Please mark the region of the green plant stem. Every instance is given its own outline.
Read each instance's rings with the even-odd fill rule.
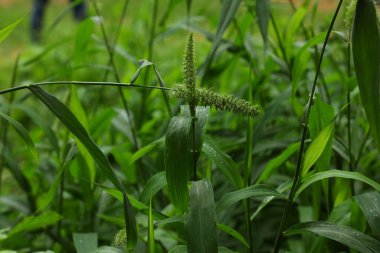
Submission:
[[[280,245],[282,237],[282,233],[286,225],[291,208],[293,204],[295,193],[301,178],[301,168],[304,147],[308,131],[307,126],[308,119],[311,108],[313,103],[312,103],[316,88],[319,74],[327,44],[333,27],[343,1],[344,0],[340,0],[336,9],[332,20],[329,26],[323,45],[316,72],[311,92],[308,101],[306,109],[305,116],[302,123],[303,129],[300,147],[297,160],[297,164],[295,176],[293,182],[284,210],[280,225],[277,233],[273,251],[277,253],[279,252]]]
[[[244,166],[244,187],[250,186],[251,180],[251,172],[253,161],[252,157],[253,145],[253,136],[252,129],[253,125],[252,118],[248,118],[247,121],[246,138]],[[250,219],[251,216],[250,199],[246,199],[244,202],[246,226],[248,235],[249,249],[249,253],[253,253],[253,244],[252,223]],[[253,98],[252,97],[253,92],[252,73],[251,69],[253,69],[253,54],[251,48],[250,52],[250,56],[249,67],[250,68],[248,80],[248,102],[252,102]]]
[[[156,31],[156,26],[158,10],[158,0],[154,0],[153,6],[151,23],[150,28],[150,32],[148,44],[148,52],[147,59],[148,61],[152,61],[154,48],[154,44]],[[140,108],[140,116],[138,122],[138,126],[141,127],[145,119],[146,111],[147,104],[148,90],[143,90],[142,93],[142,105]],[[149,72],[145,70],[144,77],[144,84],[148,84],[149,82]]]
[[[198,151],[197,152],[196,141],[196,116],[192,116],[192,123],[191,127],[192,135],[192,149],[193,157],[192,161],[193,171],[193,180],[196,181],[197,179],[197,174],[196,159]]]
[[[370,136],[370,130],[368,130],[362,142],[361,143],[358,153],[358,154],[354,162],[353,168],[356,169],[361,158],[366,144]]]
[[[2,146],[1,145],[0,160],[0,192],[1,194],[2,182],[2,178],[4,163],[4,159],[6,150],[6,146],[5,144],[7,141],[8,124],[6,120],[2,120],[1,124],[2,126],[1,142]],[[13,88],[16,82],[18,69],[19,61],[19,56],[18,54],[13,68],[11,83],[10,87]],[[13,102],[14,98],[14,93],[11,93],[9,100],[10,105]],[[10,114],[11,110],[9,108],[6,114]]]
[[[171,88],[156,86],[149,86],[138,84],[123,83],[113,82],[102,82],[80,81],[47,81],[49,82],[30,83],[32,84],[18,86],[2,90],[0,90],[0,95],[1,95],[14,92],[14,91],[26,89],[30,86],[40,86],[61,85],[68,85],[89,86],[112,86],[120,88],[136,88],[149,89],[164,90],[168,91],[172,90]]]
[[[287,65],[288,67],[290,77],[292,73],[291,72],[290,62],[289,62],[283,42],[283,41],[280,34],[275,20],[271,12],[270,16],[271,22],[273,26],[275,33],[276,36],[278,41],[280,50]]]
[[[321,82],[324,93],[329,104],[331,104],[331,98],[328,92],[328,91],[325,78],[323,73],[321,71],[320,76]],[[313,61],[316,68],[318,65],[318,61],[319,51],[317,46],[313,46],[314,52],[314,61]],[[310,36],[303,22],[302,24],[301,22],[301,28],[304,34],[304,35],[307,40],[310,40]],[[296,12],[297,10],[297,8],[294,3],[293,0],[289,0],[289,2],[293,11]],[[312,30],[312,34],[311,36],[315,36]]]
[[[117,43],[121,30],[127,11],[129,3],[129,0],[125,0],[124,3],[120,17],[118,23],[116,30],[115,38],[114,39],[111,46],[112,53],[114,54]],[[103,81],[106,81],[110,72],[109,69],[106,69],[106,71],[104,75]],[[107,66],[110,66],[111,64],[111,59],[109,59]]]
[[[131,115],[127,101],[123,93],[121,88],[119,86],[118,90],[126,115],[130,123],[130,127],[132,135],[132,140],[135,152],[139,149],[139,145],[137,139],[137,135],[133,120],[131,116]],[[108,52],[110,64],[113,70],[114,75],[116,82],[120,83],[121,81],[120,77],[115,64],[114,59],[114,52],[108,39],[103,23],[101,21],[100,26],[104,42]],[[97,15],[100,16],[100,11],[97,5],[96,0],[92,0],[93,6]],[[141,168],[141,164],[140,161],[138,164],[139,164]]]
[[[351,132],[351,104],[350,87],[347,87],[347,131],[348,143],[349,163],[349,171],[353,172],[353,164],[352,153]],[[349,79],[351,76],[351,31],[350,29],[349,34],[347,49],[347,73]],[[353,196],[355,195],[354,186],[354,181],[350,179],[351,195]]]

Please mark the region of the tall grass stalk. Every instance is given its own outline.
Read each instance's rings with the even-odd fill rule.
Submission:
[[[131,112],[130,110],[126,99],[121,88],[119,86],[118,90],[126,115],[130,123],[130,125],[132,136],[132,140],[135,152],[139,149],[139,145],[137,139],[137,133],[136,131],[134,122],[131,116]],[[103,38],[109,57],[110,64],[113,70],[114,75],[116,82],[120,83],[121,81],[119,74],[114,61],[114,51],[111,45],[107,36],[103,22],[101,22],[100,25],[101,30]],[[97,1],[96,0],[92,0],[93,6],[95,11],[98,16],[100,16],[100,11],[97,5]]]
[[[244,187],[250,186],[251,182],[251,173],[253,161],[252,162],[253,136],[252,129],[253,125],[252,118],[248,117],[247,119],[246,140],[245,152],[244,175]],[[244,201],[245,213],[245,217],[248,236],[249,246],[249,253],[253,253],[253,238],[252,223],[250,219],[251,215],[250,200],[249,198]],[[253,59],[252,52],[252,48],[250,51],[249,71],[248,84],[248,101],[252,103],[253,84],[252,79]]]
[[[2,146],[0,146],[1,150],[0,151],[0,192],[1,194],[2,182],[2,177],[4,164],[6,148],[5,144],[7,141],[8,124],[6,120],[2,120],[1,123],[2,129],[1,136],[1,140]],[[13,69],[12,74],[10,87],[12,88],[14,87],[17,80],[17,75],[19,63],[19,54],[16,58]],[[9,100],[9,104],[13,103],[14,97],[14,93],[11,93],[10,96]],[[7,114],[9,115],[11,111],[10,107],[6,113]]]
[[[152,16],[150,27],[148,46],[147,59],[148,61],[152,61],[153,57],[154,49],[155,36],[156,32],[156,27],[158,11],[158,0],[154,0],[152,11]],[[142,105],[140,108],[140,115],[138,123],[138,127],[141,127],[143,122],[144,122],[146,115],[148,93],[148,90],[143,90],[142,93]],[[143,81],[144,85],[149,83],[149,72],[145,70]]]
[[[328,103],[331,104],[331,98],[328,92],[326,81],[324,75],[322,71],[320,74],[320,78],[322,86],[323,91]],[[314,51],[313,54],[313,61],[316,69],[318,66],[318,58],[320,54],[317,46],[313,46]],[[312,36],[314,36],[313,31],[311,31],[312,33],[310,37],[310,35],[303,22],[301,22],[301,28],[306,40],[310,40],[311,37]],[[294,3],[293,0],[289,0],[289,3],[294,13],[295,12],[297,11],[297,8]]]
[[[303,130],[301,139],[301,143],[298,155],[297,162],[296,171],[292,186],[288,196],[288,199],[285,206],[279,228],[276,237],[273,252],[278,253],[279,251],[280,245],[282,237],[282,232],[284,231],[293,203],[295,194],[299,183],[301,178],[301,167],[303,155],[304,148],[308,130],[307,124],[309,115],[311,109],[314,96],[317,85],[318,78],[326,48],[332,29],[334,25],[342,4],[343,0],[340,0],[336,9],[332,20],[329,26],[323,45],[317,68],[311,92],[308,101],[305,114],[303,118],[303,124],[302,122]]]
[[[347,135],[348,143],[349,163],[349,171],[354,172],[352,152],[351,133],[351,103],[350,88],[348,84],[347,87]],[[351,76],[351,28],[348,33],[347,54],[347,75],[349,79]],[[355,194],[354,187],[354,181],[350,180],[351,193],[354,197]]]
[[[43,82],[33,83],[25,85],[16,86],[11,88],[5,89],[0,91],[0,95],[15,92],[13,91],[28,89],[29,86],[40,86],[61,85],[68,85],[89,86],[113,86],[119,88],[136,88],[149,89],[164,90],[169,91],[173,89],[169,88],[156,86],[149,86],[138,84],[123,83],[115,82],[102,82],[80,81],[49,81],[47,82]]]
[[[111,47],[112,53],[114,54],[118,40],[120,35],[124,20],[125,19],[129,3],[129,0],[125,0],[123,6],[121,14],[119,19],[118,22],[114,39],[113,39]],[[110,69],[107,68],[104,75],[103,81],[107,81],[108,77],[109,72],[110,74]],[[111,59],[109,59],[108,66],[111,66]]]

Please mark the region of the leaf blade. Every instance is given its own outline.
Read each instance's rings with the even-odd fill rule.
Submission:
[[[345,245],[364,253],[373,253],[377,252],[380,248],[380,242],[373,238],[365,234],[355,230],[350,227],[344,226],[340,226],[333,223],[319,221],[321,222],[311,222],[301,223],[296,225],[285,231],[285,235],[289,235],[302,233],[306,231],[312,232],[326,238],[334,240],[339,242]]]
[[[70,110],[59,100],[50,94],[42,90],[40,87],[31,85],[28,88],[39,100],[47,106],[49,110],[55,114],[58,119],[79,139],[89,152],[101,170],[107,177],[123,194],[124,212],[126,227],[128,236],[127,237],[127,246],[132,248],[136,245],[137,239],[137,231],[134,210],[128,198],[125,188],[111,166],[106,157],[89,135],[84,127]]]
[[[371,130],[377,144],[378,149],[380,150],[380,116],[378,112],[380,108],[380,40],[379,29],[377,23],[377,19],[376,12],[373,1],[369,0],[358,0],[357,2],[353,27],[352,38],[352,48],[355,70],[363,106],[367,116]]]

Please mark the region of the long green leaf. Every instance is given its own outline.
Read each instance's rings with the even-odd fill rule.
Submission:
[[[362,211],[368,222],[370,227],[374,234],[379,240],[380,238],[380,193],[378,192],[368,192],[363,194],[356,196],[356,198]]]
[[[157,173],[151,177],[149,179],[140,195],[139,199],[142,203],[147,204],[148,204],[150,196],[154,197],[156,193],[160,190],[167,185],[166,177],[166,173],[163,171]]]
[[[10,34],[17,26],[21,21],[24,18],[21,18],[19,19],[13,23],[5,27],[0,30],[0,43],[7,38]]]
[[[218,246],[216,228],[216,219],[214,197],[212,185],[208,179],[205,179],[200,181],[193,181],[191,185],[190,194],[190,208],[188,216],[186,220],[187,236],[187,246],[188,252],[207,253],[214,253],[218,252]]]
[[[217,213],[218,213],[225,209],[230,207],[234,204],[241,200],[254,197],[265,197],[274,196],[279,198],[286,199],[286,197],[278,192],[272,187],[267,185],[253,185],[243,189],[228,193],[223,196],[217,203],[217,209],[216,207]]]
[[[372,187],[376,190],[380,192],[380,184],[358,172],[353,172],[337,170],[329,170],[331,171],[326,171],[317,173],[309,176],[307,176],[304,178],[295,195],[295,199],[304,190],[310,185],[318,181],[329,178],[344,178],[357,180],[367,184]]]
[[[54,151],[58,153],[60,148],[59,147],[58,140],[56,134],[52,129],[51,125],[47,122],[45,122],[44,118],[29,106],[25,104],[22,104],[19,103],[11,105],[11,108],[14,108],[20,110],[27,115],[33,120],[33,122],[39,126],[44,129],[44,133],[48,138]]]
[[[262,173],[257,181],[257,183],[264,181],[270,177],[275,171],[278,167],[288,160],[297,150],[299,150],[300,143],[298,142],[290,145],[280,154],[276,157],[269,161],[266,165]]]
[[[226,154],[213,142],[211,138],[207,137],[203,145],[202,151],[216,166],[234,186],[238,189],[242,188],[244,184],[243,180],[235,163],[230,156]]]
[[[268,33],[268,29],[270,17],[270,0],[261,0],[256,2],[256,15],[258,18],[258,22],[261,34],[262,37],[265,45],[267,44]]]
[[[75,144],[69,142],[66,146],[65,148],[64,155],[64,159],[62,163],[61,162],[60,167],[54,180],[52,185],[50,187],[49,191],[45,194],[43,194],[40,198],[39,196],[38,206],[39,210],[43,210],[52,202],[54,198],[59,185],[61,181],[61,178],[63,173],[68,167],[78,152],[77,148]]]
[[[49,211],[37,216],[30,216],[26,217],[19,223],[9,232],[8,237],[12,236],[18,233],[23,232],[30,231],[46,227],[47,226],[55,224],[55,223],[61,219],[62,219],[62,216],[54,212],[50,211]]]
[[[137,231],[134,210],[129,200],[125,189],[106,157],[92,139],[79,121],[69,109],[61,102],[56,98],[43,90],[37,86],[29,86],[30,91],[53,112],[56,116],[82,143],[93,158],[105,176],[121,191],[123,195],[124,211],[127,235],[127,243],[129,248],[133,248],[137,241]]]
[[[349,247],[357,250],[363,253],[375,253],[379,252],[380,246],[380,242],[373,238],[365,234],[346,226],[340,226],[333,223],[327,222],[307,222],[305,223],[301,223],[291,227],[291,228],[283,233],[286,235],[290,235],[303,233],[307,231],[312,232],[321,236],[341,243]]]
[[[149,203],[148,221],[148,253],[154,253],[155,251],[155,247],[154,230],[154,226],[153,222],[154,218],[153,219],[152,202],[152,196],[150,196]]]
[[[245,239],[239,232],[232,228],[226,225],[218,223],[217,226],[218,229],[227,233],[233,237],[241,242],[245,247],[249,248],[249,245]]]
[[[2,118],[12,125],[18,134],[22,139],[25,143],[27,147],[31,157],[35,163],[38,163],[38,157],[36,149],[34,144],[26,129],[18,122],[9,116],[1,112],[0,113],[0,118]]]
[[[74,85],[69,88],[71,89],[70,96],[70,108],[73,113],[80,122],[87,132],[88,132],[88,123],[87,116],[83,108],[79,98],[76,86],[74,86]],[[96,175],[96,171],[94,161],[91,156],[90,154],[84,146],[79,139],[74,136],[76,142],[79,150],[85,161],[89,171],[90,179],[91,183],[91,187],[93,187]]]
[[[78,253],[94,253],[97,251],[98,243],[98,237],[96,233],[74,233],[73,235],[74,245],[77,252]]]
[[[380,115],[379,113],[380,107],[380,40],[379,29],[377,23],[378,22],[374,2],[371,0],[358,0],[357,3],[353,27],[352,40],[353,57],[357,80],[362,100],[363,106],[365,110],[371,130],[377,144],[379,151],[380,149]]]
[[[223,2],[222,9],[217,30],[215,35],[213,41],[212,47],[204,63],[201,67],[199,72],[202,79],[209,69],[212,63],[217,50],[223,38],[224,33],[235,16],[238,9],[242,1],[243,0],[234,0],[232,1],[228,0],[224,0]]]
[[[94,24],[91,18],[88,18],[85,20],[79,25],[76,37],[75,50],[74,57],[75,59],[79,59],[81,57],[85,54],[86,48],[91,38],[92,33],[94,25]]]
[[[311,139],[313,140],[317,139],[318,136],[329,124],[334,118],[335,115],[333,106],[323,102],[318,94],[314,101],[314,104],[310,111],[308,127],[309,129]],[[331,131],[330,136],[322,153],[315,165],[316,169],[320,171],[326,170],[330,168],[330,161],[332,154],[332,137],[333,133]]]
[[[191,140],[191,117],[184,117],[176,116],[171,119],[166,133],[165,150],[165,156],[166,178],[170,194],[174,205],[184,212],[188,209],[188,197],[189,199],[188,183],[192,168]]]
[[[328,142],[333,131],[334,126],[334,122],[332,122],[324,128],[313,141],[310,145],[307,151],[306,150],[304,165],[302,171],[302,175],[304,176],[321,156]]]
[[[143,147],[138,150],[131,156],[129,160],[129,164],[131,164],[135,162],[151,151],[159,145],[163,143],[164,143],[165,139],[166,138],[162,137],[158,139]]]

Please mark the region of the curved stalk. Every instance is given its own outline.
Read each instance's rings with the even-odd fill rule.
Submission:
[[[279,252],[280,245],[282,237],[282,232],[284,231],[291,208],[293,204],[295,193],[301,178],[301,165],[303,156],[303,152],[308,131],[307,128],[307,124],[309,115],[312,105],[313,97],[314,97],[318,79],[320,70],[327,44],[333,27],[342,4],[343,0],[340,0],[336,9],[332,20],[329,26],[323,45],[317,68],[311,92],[308,101],[306,110],[303,119],[303,124],[302,122],[303,130],[301,139],[301,143],[298,155],[297,162],[296,172],[290,192],[284,210],[280,225],[277,233],[273,251],[277,253]]]

